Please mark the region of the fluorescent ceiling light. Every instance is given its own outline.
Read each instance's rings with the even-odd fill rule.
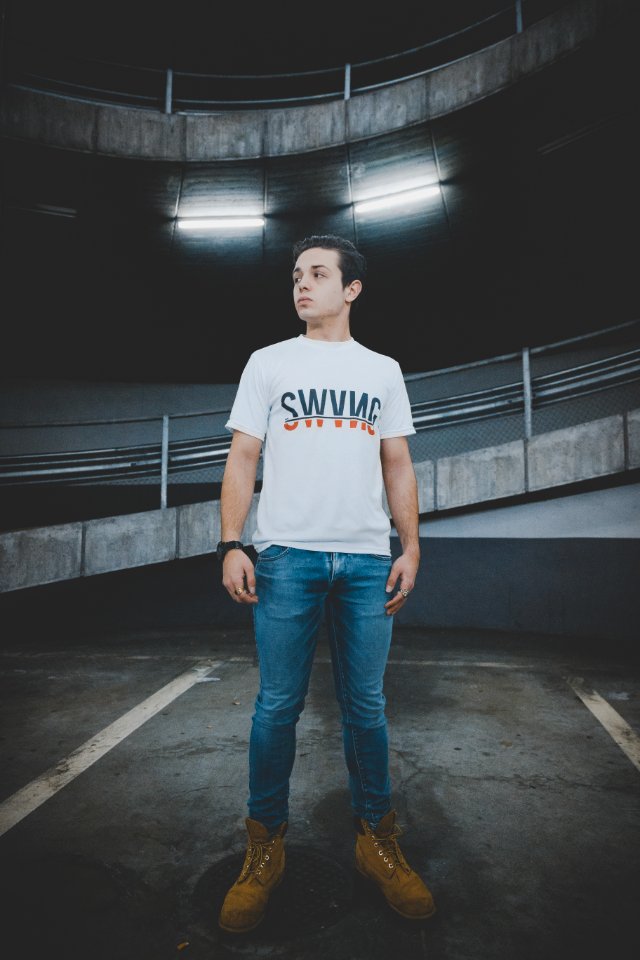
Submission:
[[[356,202],[360,202],[371,199],[376,199],[381,197],[422,187],[437,185],[438,181],[433,179],[433,175],[429,176],[422,175],[411,177],[405,176],[401,179],[374,184],[372,183],[368,188],[359,183],[356,192]]]
[[[432,184],[412,189],[400,189],[388,192],[384,195],[356,203],[354,208],[356,213],[366,212],[391,208],[399,206],[411,205],[424,199],[438,195],[440,191],[439,185]]]
[[[257,227],[263,227],[265,222],[263,217],[244,217],[237,216],[233,217],[214,217],[186,218],[177,220],[177,225],[180,229],[187,230],[207,230],[230,229]]]
[[[260,201],[243,199],[225,202],[219,199],[215,201],[205,202],[201,200],[197,203],[189,202],[182,202],[176,212],[176,216],[179,220],[208,218],[215,219],[221,218],[254,217],[262,217],[264,213],[264,205],[261,197]]]

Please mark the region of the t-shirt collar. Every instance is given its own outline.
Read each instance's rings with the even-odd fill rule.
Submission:
[[[336,341],[322,340],[310,338],[303,334],[299,334],[298,339],[302,344],[324,349],[326,348],[334,350],[348,348],[356,344],[355,340],[352,336],[349,340],[341,341]]]

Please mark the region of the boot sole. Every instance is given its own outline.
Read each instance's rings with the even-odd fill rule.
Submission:
[[[434,916],[437,911],[435,905],[431,911],[423,915],[415,916],[417,915],[403,913],[400,909],[393,905],[384,895],[384,893],[380,886],[366,873],[356,864],[356,869],[358,873],[373,885],[375,889],[381,893],[385,901],[386,905],[399,915],[405,919],[410,920],[420,921],[428,919]]]
[[[218,918],[218,926],[223,930],[230,933],[239,934],[250,932],[258,927],[266,917],[267,909],[266,907],[264,912],[258,920],[253,925],[245,927],[231,927],[224,925]],[[281,884],[283,878],[284,872],[283,873],[273,887],[270,894]]]

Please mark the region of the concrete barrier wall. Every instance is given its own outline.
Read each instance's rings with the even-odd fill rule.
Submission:
[[[435,484],[435,462],[431,461],[423,461],[414,464],[418,490],[418,498],[420,514],[432,512],[436,509]]]
[[[165,510],[156,510],[86,521],[82,575],[89,576],[116,570],[163,562],[176,558],[177,508],[170,508]]]
[[[535,491],[621,471],[625,468],[625,450],[624,419],[622,414],[568,428],[564,428],[534,437],[528,442],[528,463],[529,489]]]
[[[524,441],[514,441],[494,447],[482,449],[463,454],[442,458],[437,461],[437,506],[439,510],[521,494],[525,492]]]
[[[220,528],[220,501],[210,501],[180,506],[177,510],[178,534],[177,541],[177,554],[178,558],[183,558],[212,553],[221,537]]]
[[[0,131],[5,136],[36,141],[43,144],[113,156],[195,162],[298,154],[377,136],[451,113],[494,93],[551,64],[596,36],[607,24],[630,6],[629,0],[577,0],[520,33],[445,66],[433,69],[426,75],[352,97],[349,101],[336,101],[297,107],[231,111],[194,115],[166,115],[162,112],[68,101],[62,97],[14,88],[6,88],[0,108]]]
[[[640,409],[628,412],[627,417],[626,432],[628,456],[628,464],[630,468],[635,468],[640,467]]]
[[[0,591],[10,591],[55,581],[76,578],[82,575],[82,554],[83,524],[80,522],[4,533],[0,537]]]
[[[424,514],[499,499],[619,472],[640,466],[640,408],[627,414],[605,418],[534,437],[528,443],[518,441],[414,465],[418,486],[420,514]],[[220,536],[220,501],[212,501],[76,523],[0,534],[0,593],[65,580],[213,553]],[[255,529],[259,494],[254,494],[241,537],[248,544]],[[383,495],[383,505],[389,515],[388,499]]]

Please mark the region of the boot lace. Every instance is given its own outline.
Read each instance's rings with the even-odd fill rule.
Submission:
[[[270,860],[273,848],[278,838],[275,838],[269,841],[258,841],[250,840],[248,846],[242,871],[239,880],[240,882],[251,875],[260,876],[266,864]]]
[[[396,824],[390,834],[385,837],[379,837],[374,833],[370,834],[373,844],[377,849],[378,855],[383,858],[383,862],[392,870],[397,863],[407,873],[412,872],[398,844],[397,839],[402,833],[401,828]]]

